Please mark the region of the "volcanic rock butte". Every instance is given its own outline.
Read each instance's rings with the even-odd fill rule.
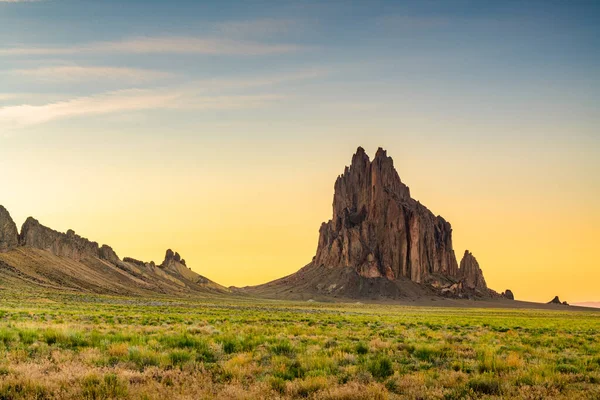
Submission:
[[[18,232],[17,227],[11,217],[9,213],[4,207],[0,205],[0,252],[6,252],[18,246]]]
[[[411,197],[409,187],[403,183],[394,167],[393,161],[382,148],[378,148],[374,160],[370,160],[363,148],[359,147],[350,164],[337,179],[334,186],[333,215],[331,220],[321,225],[316,255],[311,263],[297,273],[273,282],[246,290],[272,295],[296,291],[298,287],[321,293],[355,297],[363,295],[372,296],[397,297],[410,293],[423,295],[438,294],[462,296],[467,295],[500,296],[488,288],[478,263],[470,252],[466,251],[459,269],[452,243],[452,229],[450,223],[440,216],[435,215],[419,202]],[[333,270],[349,270],[340,275]],[[352,293],[350,287],[355,288],[359,293]],[[314,286],[307,282],[314,278]],[[421,284],[416,286],[406,282]]]
[[[229,290],[192,271],[178,253],[167,250],[164,262],[158,266],[153,262],[144,262],[128,257],[121,260],[113,249],[107,245],[100,246],[96,243],[78,235],[72,230],[62,233],[49,228],[39,223],[36,219],[29,217],[23,224],[20,235],[7,210],[0,205],[0,265],[0,278],[16,279],[32,284],[55,288],[102,293],[135,294],[154,293],[177,294],[181,293],[208,292],[223,293]]]

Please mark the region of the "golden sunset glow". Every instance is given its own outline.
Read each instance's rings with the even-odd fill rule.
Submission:
[[[106,4],[94,4],[95,9],[49,1],[0,1],[0,204],[8,208],[19,227],[30,214],[48,227],[62,231],[70,229],[91,240],[111,245],[119,256],[161,262],[168,247],[180,252],[193,270],[221,284],[242,286],[258,284],[293,273],[311,261],[316,249],[320,224],[332,218],[333,184],[360,145],[373,157],[378,146],[386,149],[412,196],[451,223],[458,261],[466,248],[475,255],[492,290],[511,289],[519,300],[549,301],[555,294],[572,302],[600,300],[600,267],[596,253],[600,234],[600,165],[597,24],[592,13],[554,3],[550,10],[507,6],[457,12],[431,11],[417,2],[401,7],[393,2],[378,9],[359,3],[345,6],[313,3],[303,8],[284,4],[259,11],[245,6],[233,7],[230,15],[214,5],[185,1],[165,20],[165,4],[146,2],[143,12],[133,6],[123,6],[122,15]],[[88,27],[89,12],[102,23]],[[548,15],[560,15],[560,27]]]

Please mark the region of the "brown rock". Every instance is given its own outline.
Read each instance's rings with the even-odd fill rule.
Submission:
[[[42,225],[38,221],[30,216],[23,225],[19,239],[21,245],[46,250],[55,255],[69,258],[78,261],[88,257],[99,257],[99,248],[98,243],[90,241],[77,235],[73,230],[68,230],[67,233],[60,233]]]
[[[178,252],[173,252],[170,248],[166,252],[164,261],[160,265],[161,268],[168,269],[174,272],[179,273],[181,266],[185,267],[185,260],[182,260]]]
[[[482,272],[476,259],[467,249],[461,261],[458,274],[463,283],[464,287],[471,289],[475,289],[483,291],[487,290],[487,286]]]
[[[4,207],[0,205],[0,252],[6,252],[18,246],[19,243],[17,226],[12,219],[9,213]]]
[[[568,303],[566,301],[562,302],[561,301],[559,298],[559,296],[555,296],[551,301],[546,304],[555,304],[564,305],[568,305]]]
[[[416,282],[425,282],[432,273],[456,278],[458,267],[452,245],[452,230],[450,224],[410,197],[410,190],[400,179],[394,167],[392,158],[388,157],[386,151],[380,148],[372,162],[360,146],[352,159],[352,163],[336,181],[333,205],[333,219],[321,226],[318,246],[314,264],[329,267],[354,267],[361,276],[371,278],[384,277],[390,280],[404,277]]]
[[[140,266],[144,266],[146,263],[140,260],[130,257],[124,257],[123,262],[129,263]]]
[[[106,245],[102,245],[99,250],[99,258],[100,258],[109,262],[114,265],[120,265],[121,261],[120,259],[115,252],[110,246]]]
[[[506,290],[506,291],[501,294],[501,296],[510,300],[514,300],[514,296],[513,292],[509,289]]]

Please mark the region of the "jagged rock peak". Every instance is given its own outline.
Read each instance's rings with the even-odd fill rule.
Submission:
[[[18,233],[17,227],[9,213],[1,204],[0,207],[0,252],[6,252],[18,246],[19,242]]]
[[[483,276],[483,274],[476,259],[470,251],[466,250],[460,264],[459,269],[459,275],[462,280],[465,287],[470,289],[485,290],[487,289],[487,285]]]
[[[72,230],[68,230],[67,233],[61,233],[40,224],[39,221],[29,216],[22,227],[19,237],[19,242],[21,245],[40,249],[48,251],[55,255],[69,258],[78,261],[87,257],[100,257],[100,251],[98,243],[90,241],[78,235]]]
[[[372,163],[361,146],[353,156],[351,164],[337,179],[334,186],[333,218],[321,226],[319,243],[313,264],[331,267],[354,267],[360,275],[370,278],[385,277],[392,280],[401,277],[407,277],[416,282],[424,282],[430,274],[440,274],[455,277],[458,267],[452,247],[450,224],[435,215],[411,197],[409,187],[402,183],[392,160],[383,149],[379,148]]]
[[[169,248],[166,252],[164,261],[161,265],[162,267],[166,267],[175,262],[175,263],[179,263],[185,266],[185,260],[181,258],[180,254],[178,252],[174,252],[170,249]]]

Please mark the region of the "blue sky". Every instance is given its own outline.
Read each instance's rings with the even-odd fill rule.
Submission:
[[[70,229],[123,248],[121,254],[155,260],[179,237],[181,253],[208,275],[225,284],[261,283],[252,279],[257,268],[266,268],[261,281],[292,272],[312,258],[319,223],[329,218],[332,183],[359,144],[372,153],[381,145],[395,158],[401,176],[418,199],[453,223],[458,255],[467,247],[477,255],[491,284],[508,285],[507,260],[518,260],[522,252],[491,244],[508,242],[516,226],[522,227],[518,241],[533,251],[508,269],[513,276],[555,268],[557,273],[541,286],[566,285],[559,268],[576,252],[586,271],[596,270],[592,240],[600,234],[600,133],[600,1],[239,1],[148,1],[0,0],[0,170],[5,171],[0,200],[21,223],[30,213],[60,230]],[[255,210],[244,229],[249,236],[266,239],[245,250],[248,256],[218,253],[232,231],[239,230],[240,210]],[[97,222],[100,215],[130,226],[145,226],[150,218],[162,227],[145,241],[126,241]],[[176,207],[188,235],[199,240],[181,239],[171,217],[155,212],[159,207]],[[551,235],[552,230],[581,233],[566,246]],[[233,264],[239,265],[237,277],[219,275]],[[280,253],[272,254],[273,238],[281,238]],[[580,283],[575,273],[569,286],[575,294]],[[212,209],[210,222],[201,212]]]
[[[352,103],[355,107],[398,108],[443,117],[468,115],[487,120],[506,113],[531,120],[541,113],[570,113],[571,117],[594,117],[599,87],[597,72],[600,66],[598,17],[600,9],[597,2],[476,2],[468,1],[382,2],[254,2],[74,1],[50,0],[34,2],[0,1],[0,67],[4,106],[23,102],[17,95],[31,92],[28,101],[36,104],[131,89],[178,90],[192,82],[211,80],[237,80],[238,86],[213,88],[211,95],[232,96],[253,108],[259,103],[276,103],[283,97],[292,97],[290,108],[279,115],[296,116],[299,101],[305,108],[317,103]],[[150,100],[150,105],[139,104],[139,108],[157,109]],[[232,108],[245,108],[231,98]],[[252,80],[263,80],[263,84],[245,85]]]

